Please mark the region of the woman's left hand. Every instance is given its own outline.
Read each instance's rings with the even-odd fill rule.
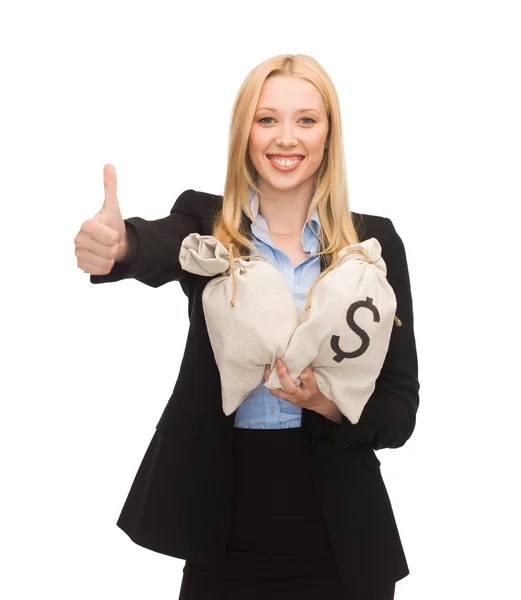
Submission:
[[[279,378],[283,388],[269,390],[271,394],[293,403],[300,407],[315,411],[322,407],[324,398],[318,389],[315,376],[311,365],[307,366],[300,375],[301,385],[297,386],[289,375],[285,365],[281,359],[277,359],[275,364]],[[271,372],[269,365],[267,365],[263,375],[266,382]]]

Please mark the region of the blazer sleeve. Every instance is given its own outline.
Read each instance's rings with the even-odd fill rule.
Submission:
[[[179,262],[179,256],[181,245],[185,237],[194,232],[202,233],[202,216],[206,207],[202,205],[210,195],[200,194],[194,190],[190,189],[183,192],[174,203],[169,216],[154,220],[146,220],[140,217],[132,217],[125,220],[130,251],[130,257],[124,262],[116,262],[109,273],[104,275],[90,275],[90,282],[94,284],[113,282],[133,278],[149,286],[156,288],[161,286],[168,282],[180,280],[184,273]]]
[[[387,447],[392,448],[402,447],[414,431],[419,401],[418,363],[413,320],[413,305],[408,267],[404,245],[391,220],[384,217],[388,232],[382,245],[382,255],[387,267],[387,278],[395,293],[397,301],[396,313],[403,326],[393,325],[388,350],[380,373],[376,381],[375,389],[365,406],[358,423],[353,425],[343,414],[341,423],[335,426],[335,447],[341,448],[357,442],[370,443],[375,450]]]

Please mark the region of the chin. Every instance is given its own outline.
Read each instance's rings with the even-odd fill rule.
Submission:
[[[274,189],[285,190],[291,189],[297,187],[303,183],[301,180],[296,181],[291,181],[286,182],[278,180],[272,180],[269,178],[262,178],[264,182]]]

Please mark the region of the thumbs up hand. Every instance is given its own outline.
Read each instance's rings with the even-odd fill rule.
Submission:
[[[125,223],[122,217],[117,196],[117,179],[114,166],[107,163],[104,167],[104,179],[105,197],[103,206],[94,217],[84,222],[74,240],[78,266],[86,273],[101,275],[110,274],[115,262],[123,260],[128,250],[128,242]]]

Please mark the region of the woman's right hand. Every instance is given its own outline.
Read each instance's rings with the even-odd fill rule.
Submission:
[[[117,180],[114,166],[107,163],[104,167],[104,177],[105,199],[101,210],[92,218],[83,223],[74,240],[78,267],[86,273],[97,275],[104,275],[110,273],[115,263],[124,260],[128,250],[128,242],[125,223],[122,217],[117,196]]]

